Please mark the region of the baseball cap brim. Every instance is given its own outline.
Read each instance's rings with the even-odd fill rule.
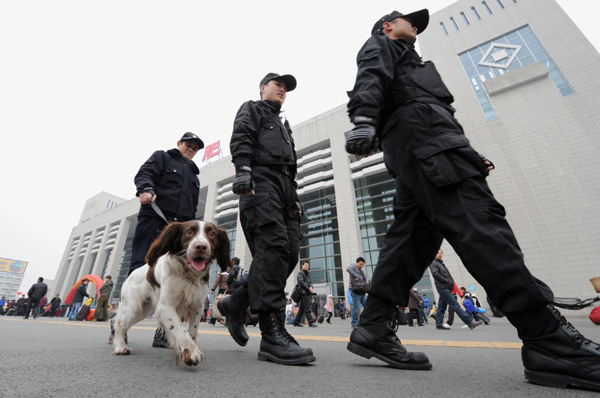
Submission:
[[[262,84],[266,84],[270,81],[272,80],[276,80],[283,81],[286,87],[286,91],[289,92],[293,91],[296,87],[297,86],[297,82],[294,76],[289,74],[285,74],[287,75],[281,75],[272,77],[272,78],[262,82]]]
[[[404,15],[402,18],[407,19],[411,21],[412,26],[417,28],[417,34],[421,33],[427,28],[429,21],[429,14],[428,9],[421,9],[423,10],[416,11],[412,13]]]

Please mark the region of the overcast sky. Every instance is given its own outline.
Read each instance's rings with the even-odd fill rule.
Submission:
[[[405,13],[426,7],[433,13],[451,4],[453,0],[387,1],[306,1],[300,2],[256,1],[60,1],[4,1],[0,3],[0,149],[0,257],[28,261],[29,265],[21,289],[26,291],[39,275],[53,280],[70,235],[88,198],[104,190],[129,200],[136,195],[132,177],[154,150],[172,148],[185,131],[196,132],[207,144],[220,140],[227,155],[234,114],[243,102],[258,97],[259,81],[268,72],[293,73],[298,81],[298,88],[288,96],[284,109],[292,125],[313,117],[345,102],[356,72],[355,57],[377,18],[396,9]],[[600,48],[600,31],[588,0],[557,0],[596,48]],[[195,160],[200,164],[202,151]],[[518,0],[542,2],[547,0]]]

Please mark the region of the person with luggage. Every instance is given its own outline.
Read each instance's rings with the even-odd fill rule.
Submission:
[[[316,321],[318,320],[313,317],[312,301],[309,297],[312,295],[313,287],[310,275],[308,271],[309,269],[309,261],[304,261],[301,269],[297,276],[297,282],[301,289],[301,296],[299,304],[299,309],[295,320],[292,326],[301,327],[303,326],[303,315],[309,323],[309,327],[317,327]],[[317,305],[317,313],[318,311],[318,303]]]
[[[358,328],[352,332],[348,349],[355,354],[368,358],[375,356],[393,366],[405,369],[432,369],[427,354],[408,352],[394,333],[395,316],[394,305],[406,305],[410,288],[418,282],[436,254],[444,238],[450,243],[467,269],[484,288],[492,300],[516,328],[523,342],[522,357],[526,379],[534,383],[565,387],[572,384],[600,390],[600,346],[580,334],[559,312],[551,289],[528,271],[516,238],[505,217],[504,209],[493,195],[485,179],[494,165],[472,148],[454,114],[453,99],[432,62],[423,62],[413,46],[430,21],[428,10],[424,9],[405,15],[394,10],[375,22],[369,38],[357,55],[358,72],[348,105],[349,116],[356,127],[347,135],[346,149],[349,154],[368,156],[381,147],[384,153],[385,164],[395,179],[394,219],[387,232],[373,277],[373,286]]]
[[[217,276],[210,292],[210,293],[213,298],[213,309],[217,302],[215,300],[219,295],[228,293],[228,287],[227,283],[229,276],[229,268],[225,271],[218,271]],[[215,325],[217,319],[211,316],[210,323]],[[218,289],[216,296],[215,293],[215,289]],[[222,320],[221,318],[221,322],[225,322]]]
[[[7,303],[6,298],[4,295],[0,300],[0,315],[5,315],[6,312],[5,307]]]
[[[349,265],[346,270],[350,276],[350,287],[352,303],[351,304],[351,328],[355,329],[359,322],[360,306],[364,306],[366,302],[366,288],[370,286],[370,281],[366,276],[363,270],[365,263],[364,257],[358,257],[355,262]]]
[[[73,321],[76,320],[77,315],[79,312],[83,302],[84,296],[89,298],[89,294],[87,294],[86,289],[89,282],[88,278],[84,278],[81,283],[78,287],[73,297],[72,303],[72,307],[69,313],[69,321]]]
[[[261,101],[246,101],[239,109],[235,119],[230,145],[232,160],[236,169],[233,185],[233,192],[239,195],[240,222],[253,258],[247,280],[234,294],[220,301],[217,308],[228,318],[227,325],[231,335],[239,345],[245,346],[249,338],[244,327],[248,305],[253,314],[258,314],[260,331],[262,335],[258,359],[271,361],[279,364],[298,365],[316,360],[311,349],[301,347],[285,328],[285,290],[286,280],[296,267],[299,258],[300,224],[303,214],[297,191],[296,177],[297,159],[292,132],[288,121],[280,118],[281,108],[285,101],[287,94],[296,88],[296,79],[291,75],[268,73],[259,83]]]
[[[34,320],[39,315],[40,309],[40,304],[43,299],[45,300],[45,296],[49,287],[43,282],[44,278],[43,277],[39,277],[36,283],[32,285],[28,292],[29,302],[25,310],[24,319],[28,319],[31,311]]]
[[[103,286],[100,289],[100,296],[97,301],[96,309],[94,315],[93,321],[108,321],[109,317],[109,304],[108,304],[114,285],[111,275],[106,275]]]
[[[430,266],[430,271],[434,279],[435,285],[438,292],[438,307],[436,315],[436,329],[445,330],[450,330],[452,325],[448,323],[444,323],[444,315],[448,305],[471,330],[482,324],[481,321],[475,320],[473,316],[467,313],[461,308],[452,292],[456,283],[442,260],[443,256],[443,252],[440,248],[437,255]]]

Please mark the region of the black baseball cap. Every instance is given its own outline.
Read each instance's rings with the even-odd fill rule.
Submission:
[[[390,13],[385,15],[378,20],[374,25],[371,33],[372,35],[379,32],[383,32],[383,26],[385,22],[391,22],[397,18],[404,18],[410,20],[412,25],[417,28],[417,34],[421,33],[427,28],[429,20],[429,14],[428,9],[424,9],[408,14],[403,14],[397,11],[393,11]]]
[[[286,91],[289,92],[293,91],[297,87],[297,82],[294,76],[288,74],[284,75],[280,75],[276,73],[268,73],[260,82],[259,89],[263,85],[267,83],[272,80],[278,80],[283,81],[286,86]]]
[[[204,144],[202,140],[196,135],[195,134],[190,132],[187,132],[181,137],[180,142],[189,141],[193,141],[197,143],[199,147],[199,149],[203,149],[204,148]]]

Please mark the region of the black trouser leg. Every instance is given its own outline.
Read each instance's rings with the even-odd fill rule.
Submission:
[[[503,207],[497,202],[483,177],[476,177],[485,173],[485,168],[478,155],[468,144],[452,145],[457,142],[465,142],[460,125],[451,115],[439,107],[419,104],[400,110],[403,122],[386,134],[382,141],[386,166],[396,174],[396,194],[394,200],[395,220],[388,231],[373,278],[373,288],[360,322],[380,322],[387,309],[375,309],[368,303],[376,296],[385,308],[394,304],[406,305],[409,290],[421,277],[426,267],[431,263],[443,237],[451,244],[467,269],[484,288],[492,300],[517,328],[522,339],[533,338],[554,332],[558,322],[546,308],[554,296],[548,286],[534,277],[524,264],[522,252],[506,219]],[[510,315],[537,312],[538,324],[531,326],[523,315]]]
[[[261,166],[253,167],[253,180],[256,186],[256,196],[244,196],[240,198],[240,219],[244,233],[253,257],[246,286],[250,305],[252,312],[275,312],[286,306],[286,300],[284,291],[287,278],[293,271],[298,261],[299,251],[300,224],[295,199],[296,195],[292,180],[283,173]]]
[[[132,243],[132,248],[131,257],[128,275],[130,275],[134,270],[143,266],[146,262],[145,258],[152,243],[158,236],[160,232],[166,225],[165,221],[158,217],[146,216],[138,216],[138,223],[136,227]]]

